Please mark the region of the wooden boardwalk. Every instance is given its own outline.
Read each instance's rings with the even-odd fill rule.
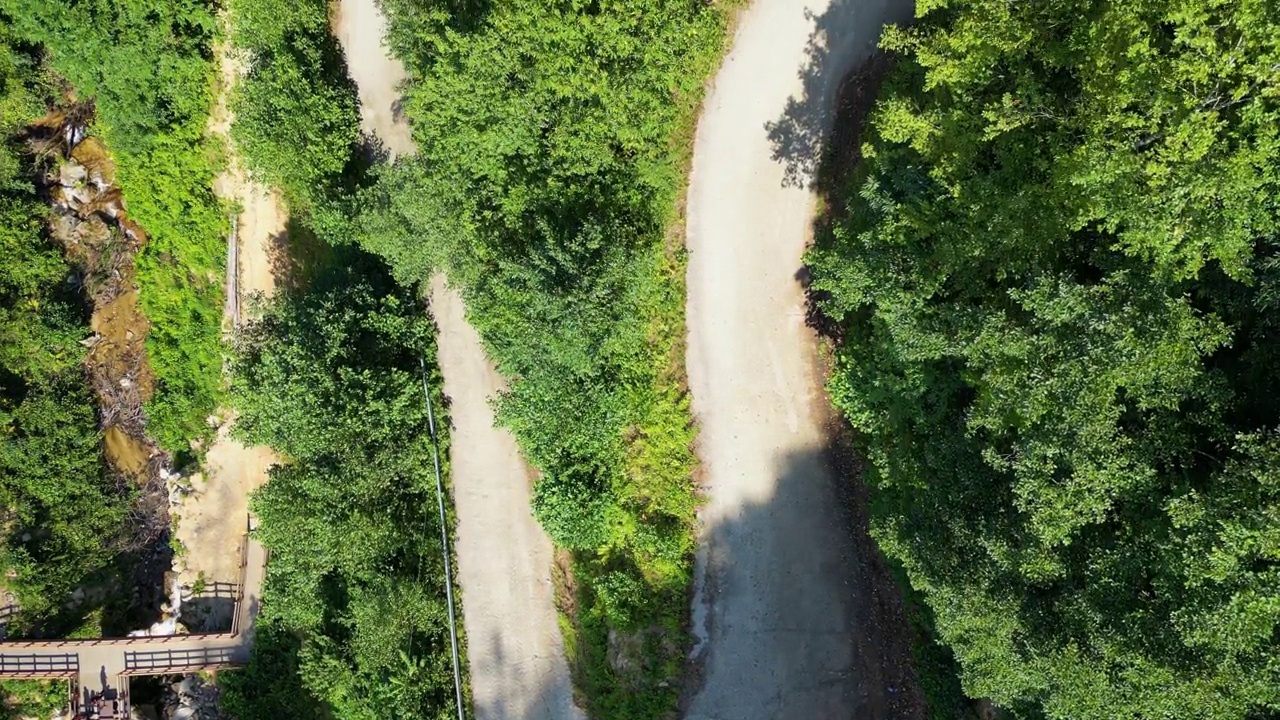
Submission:
[[[71,706],[82,718],[93,697],[99,695],[118,696],[123,704],[122,715],[127,718],[128,678],[132,676],[180,674],[242,666],[248,662],[256,619],[261,607],[261,595],[268,553],[256,539],[246,534],[241,560],[241,576],[232,627],[230,632],[180,635],[112,638],[0,641],[0,676],[37,679],[65,679],[71,681]]]

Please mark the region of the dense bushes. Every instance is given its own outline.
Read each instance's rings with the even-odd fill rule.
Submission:
[[[36,193],[34,159],[27,155],[20,136],[26,124],[44,114],[46,101],[52,91],[32,49],[15,40],[0,15],[0,504],[6,511],[4,563],[17,574],[5,584],[14,590],[28,620],[45,620],[61,611],[74,588],[109,566],[115,555],[110,542],[120,537],[128,497],[106,475],[94,403],[81,364],[87,351],[78,342],[89,334],[84,301],[68,279],[71,273],[58,248],[44,236],[48,209]]]
[[[847,214],[812,254],[815,284],[844,334],[830,391],[864,436],[876,487],[873,530],[886,551],[901,562],[936,614],[937,628],[961,661],[965,689],[1030,718],[1267,718],[1280,713],[1280,513],[1280,408],[1273,388],[1280,361],[1275,312],[1280,148],[1275,63],[1280,51],[1280,19],[1263,3],[1187,1],[1112,4],[1078,0],[1031,3],[966,0],[920,4],[923,20],[912,30],[890,32],[885,43],[902,54],[874,115]]]
[[[242,720],[279,717],[271,689],[280,678],[275,668],[284,667],[337,718],[447,718],[455,716],[447,611],[421,361],[428,358],[435,405],[443,408],[435,366],[434,328],[410,293],[397,287],[379,261],[356,250],[341,251],[304,289],[285,291],[268,305],[264,318],[249,325],[240,341],[235,364],[234,400],[241,413],[237,431],[248,442],[270,445],[289,459],[271,470],[269,482],[252,498],[263,541],[272,552],[262,621],[268,642],[255,645],[253,662],[244,675],[227,680],[228,706]]]
[[[130,216],[146,230],[149,240],[137,262],[142,305],[152,325],[147,341],[148,361],[158,380],[155,395],[147,406],[150,433],[169,451],[185,451],[190,440],[208,435],[206,420],[218,401],[222,355],[219,347],[224,247],[229,224],[211,189],[219,154],[207,139],[206,127],[213,98],[214,72],[210,58],[215,26],[212,6],[200,0],[158,3],[147,0],[95,0],[76,4],[53,0],[0,0],[0,11],[12,17],[15,34],[44,48],[48,64],[70,83],[78,97],[95,100],[97,129],[111,149]]]
[[[308,222],[324,234],[342,237],[343,213],[331,206],[351,189],[353,164],[360,164],[364,139],[359,130],[359,111],[355,87],[348,75],[341,49],[329,30],[328,3],[321,2],[237,0],[231,4],[236,52],[248,62],[247,73],[236,89],[231,106],[236,117],[231,134],[252,172],[264,182],[282,190],[293,214],[308,216]]]
[[[390,46],[410,71],[405,105],[420,155],[399,160],[365,198],[363,245],[387,258],[400,279],[420,282],[442,269],[465,295],[471,320],[511,387],[497,412],[543,475],[535,490],[534,511],[555,542],[575,551],[579,638],[569,638],[579,679],[596,717],[655,717],[673,707],[682,662],[694,515],[690,419],[681,384],[683,321],[683,260],[663,241],[682,185],[683,163],[699,93],[723,46],[725,9],[704,4],[645,0],[611,3],[550,2],[444,3],[425,11],[419,2],[387,1]],[[610,629],[661,641],[631,643],[646,648],[644,658],[625,658],[626,672],[606,660]]]

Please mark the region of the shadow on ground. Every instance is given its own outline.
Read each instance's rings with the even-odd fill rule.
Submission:
[[[541,672],[538,678],[520,678],[520,684],[526,687],[538,684],[536,690],[531,693],[525,692],[513,693],[509,696],[501,695],[486,701],[473,699],[472,717],[476,720],[565,720],[571,717],[571,710],[561,704],[574,695],[573,688],[568,686],[568,681],[554,678],[552,672]],[[498,666],[505,666],[506,658],[500,639],[492,636],[486,657]],[[538,668],[527,668],[527,672],[536,673]]]
[[[810,720],[816,718],[874,720],[925,718],[925,705],[913,671],[910,632],[896,584],[867,530],[866,499],[860,461],[834,419],[828,445],[784,456],[778,464],[777,494],[767,501],[744,508],[735,519],[706,530],[707,586],[695,613],[706,612],[709,641],[699,647],[693,665],[710,674],[735,676],[734,682],[700,687],[696,678],[685,694],[686,720]],[[819,543],[828,549],[822,553],[811,552]],[[784,527],[792,530],[783,538],[776,531]],[[730,548],[749,548],[748,552],[733,553]]]
[[[706,618],[707,638],[700,638],[691,665],[709,681],[694,677],[684,694],[683,717],[687,720],[808,720],[812,719],[917,720],[928,714],[913,662],[913,633],[894,574],[868,531],[868,492],[848,424],[831,411],[825,393],[817,393],[811,413],[822,420],[824,441],[810,448],[794,450],[775,459],[775,492],[705,530],[706,584],[695,603],[694,616]],[[774,160],[783,166],[782,186],[808,188],[825,193],[856,164],[860,127],[888,62],[875,54],[878,34],[866,31],[885,22],[909,22],[914,5],[908,0],[833,0],[826,12],[806,15],[812,25],[799,93],[788,99],[779,118],[764,124]],[[839,336],[809,303],[808,324],[827,337]],[[794,280],[807,290],[808,274],[802,269]]]
[[[889,17],[894,23],[908,23],[913,17],[913,3],[899,0],[834,0],[828,9],[819,16],[805,11],[814,24],[806,50],[807,60],[800,74],[803,85],[802,94],[789,98],[781,117],[764,125],[774,149],[772,158],[785,166],[784,187],[813,187],[820,171],[831,125],[831,108],[846,77],[845,69],[854,65],[855,60],[872,56],[877,46],[877,42],[848,42],[848,38],[857,36],[856,30]]]
[[[192,633],[219,632],[226,632],[232,629],[235,611],[235,603],[240,588],[236,583],[222,582],[209,582],[197,593],[182,602],[180,621]]]

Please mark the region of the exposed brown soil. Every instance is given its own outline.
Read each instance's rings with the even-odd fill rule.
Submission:
[[[139,619],[149,617],[164,598],[163,579],[171,564],[167,496],[164,479],[170,460],[147,434],[143,405],[153,392],[154,377],[147,363],[145,340],[150,326],[139,305],[135,258],[148,239],[144,231],[127,216],[124,198],[114,182],[115,169],[108,152],[97,138],[86,137],[93,115],[93,104],[67,100],[65,105],[28,127],[27,138],[42,171],[41,184],[52,209],[49,225],[51,238],[61,246],[69,263],[75,267],[86,298],[92,309],[84,370],[98,403],[104,457],[122,492],[131,485],[138,489],[120,537],[108,539],[132,567],[135,611]]]
[[[131,476],[136,476],[141,474],[145,471],[149,458],[146,447],[140,442],[126,434],[117,426],[111,426],[104,432],[104,450],[109,461],[119,470]]]
[[[179,517],[175,535],[184,552],[176,564],[180,583],[188,585],[237,582],[239,575],[239,549],[246,527],[249,495],[266,481],[269,467],[280,460],[269,447],[243,445],[229,436],[235,414],[224,409],[214,443],[208,449],[202,473],[192,477],[175,510]],[[217,49],[221,84],[216,105],[209,122],[209,134],[223,139],[228,149],[227,167],[214,181],[215,194],[239,208],[233,241],[238,244],[234,266],[228,268],[228,290],[235,302],[228,302],[228,311],[238,308],[243,315],[253,316],[252,298],[269,298],[279,284],[291,256],[287,214],[280,193],[252,179],[236,152],[229,133],[234,118],[227,104],[229,93],[247,68],[225,43]],[[231,328],[233,319],[228,317],[225,324]]]
[[[146,485],[150,461],[161,453],[157,445],[146,436],[143,404],[153,392],[154,377],[146,361],[145,339],[150,326],[139,305],[134,259],[146,241],[146,234],[127,217],[121,192],[114,184],[114,164],[97,138],[85,138],[69,148],[58,146],[58,139],[74,138],[84,130],[75,123],[85,111],[82,105],[68,112],[54,112],[31,127],[32,145],[45,152],[45,186],[54,211],[50,225],[52,237],[62,246],[69,261],[80,270],[81,280],[93,309],[89,326],[93,334],[86,342],[90,349],[85,361],[86,373],[98,399],[105,454],[116,470]]]
[[[280,461],[270,448],[259,446],[247,446],[229,437],[230,422],[220,429],[216,440],[206,455],[204,473],[191,479],[192,492],[184,497],[178,511],[180,518],[175,534],[185,552],[178,562],[179,581],[193,586],[202,578],[206,583],[239,581],[240,541],[246,530],[249,495],[266,481],[269,467]]]

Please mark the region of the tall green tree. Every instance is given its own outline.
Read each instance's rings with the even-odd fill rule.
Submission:
[[[444,408],[436,367],[434,329],[410,292],[396,285],[380,261],[356,249],[345,249],[305,287],[282,291],[244,332],[237,348],[233,397],[240,414],[236,431],[248,442],[270,445],[285,457],[250,503],[260,520],[260,537],[272,553],[263,612],[272,640],[257,648],[245,676],[228,681],[229,702],[245,719],[276,717],[275,668],[293,667],[312,704],[317,702],[336,718],[355,720],[448,718],[456,716],[446,600],[424,382],[431,386],[437,408]]]
[[[357,93],[338,42],[329,28],[329,3],[238,0],[231,5],[234,45],[250,59],[246,75],[238,84],[231,103],[236,120],[231,131],[251,170],[264,181],[282,190],[294,216],[306,215],[317,230],[342,238],[344,213],[333,207],[355,183],[366,139],[360,131]]]
[[[1061,718],[1265,718],[1280,713],[1280,497],[1275,472],[1280,406],[1272,389],[1280,358],[1276,340],[1277,226],[1280,15],[1269,3],[1246,0],[1145,0],[1141,2],[955,0],[920,3],[915,27],[887,32],[884,43],[899,59],[876,107],[842,218],[810,256],[824,310],[841,323],[843,336],[829,390],[865,439],[875,491],[873,529],[883,548],[902,563],[936,614],[938,629],[961,663],[965,688],[1026,716]]]

